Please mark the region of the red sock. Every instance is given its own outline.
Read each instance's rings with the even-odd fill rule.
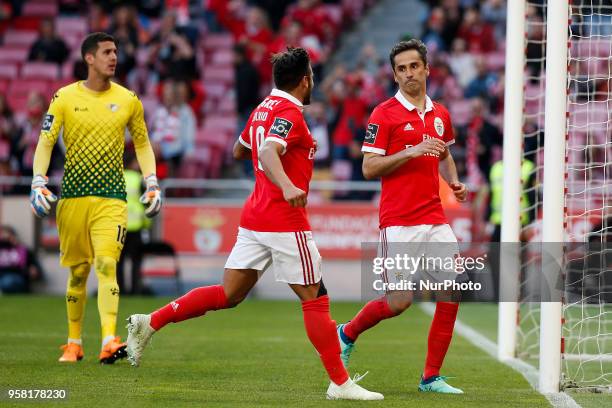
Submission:
[[[352,340],[355,341],[361,333],[378,324],[381,321],[395,316],[398,314],[391,310],[385,297],[381,297],[381,298],[373,300],[367,303],[353,319],[343,327],[344,334]]]
[[[326,295],[315,299],[302,302],[302,307],[306,332],[311,342],[317,351],[326,370],[331,380],[336,384],[340,385],[344,383],[348,380],[349,376],[340,358],[340,347],[336,331],[336,324],[331,318],[329,310],[329,297]]]
[[[208,311],[227,308],[227,299],[222,285],[211,286],[195,288],[181,297],[152,313],[150,326],[157,331],[166,325],[171,322],[178,322],[203,315]]]
[[[435,375],[439,375],[440,370],[451,341],[459,305],[458,303],[438,302],[436,305],[436,310],[431,325],[428,338],[428,347],[425,368],[423,375],[425,379]]]

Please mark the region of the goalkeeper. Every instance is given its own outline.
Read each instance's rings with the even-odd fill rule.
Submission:
[[[115,333],[119,299],[119,290],[116,278],[116,265],[125,242],[127,217],[126,190],[123,169],[123,158],[126,126],[134,142],[138,162],[146,184],[146,192],[140,199],[146,207],[146,216],[153,217],[161,209],[161,196],[155,172],[155,158],[148,137],[142,104],[134,93],[111,81],[117,65],[117,47],[113,37],[104,33],[93,33],[86,37],[81,48],[81,54],[88,67],[88,79],[70,84],[56,92],[44,119],[34,159],[32,187],[30,198],[32,210],[40,218],[49,214],[50,204],[58,199],[47,187],[47,173],[52,149],[62,129],[66,153],[60,200],[57,207],[57,223],[60,241],[60,264],[70,269],[66,294],[68,322],[68,342],[62,346],[63,352],[59,362],[75,362],[83,358],[81,334],[86,295],[86,280],[93,264],[98,279],[98,307],[101,325],[102,343],[99,361],[108,365],[126,356],[125,345]]]

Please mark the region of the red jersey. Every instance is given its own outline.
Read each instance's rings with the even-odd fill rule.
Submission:
[[[304,207],[293,207],[285,200],[281,189],[268,179],[259,160],[258,154],[264,143],[279,143],[285,148],[280,158],[285,172],[294,185],[307,193],[312,175],[315,149],[315,145],[302,113],[303,106],[294,96],[275,88],[271,93],[252,113],[239,139],[240,143],[251,149],[253,166],[256,180],[254,190],[245,203],[240,220],[240,226],[253,231],[266,232],[290,232],[311,230]]]
[[[391,226],[409,226],[425,224],[443,224],[447,223],[439,195],[439,180],[438,175],[439,157],[427,154],[410,160],[391,173],[382,177],[382,191],[380,205],[380,229]],[[417,145],[427,138],[441,139],[448,146],[454,143],[454,133],[448,111],[443,105],[431,101],[429,97],[426,97],[426,110],[421,116],[415,107],[399,91],[396,95],[376,107],[370,116],[364,141],[362,151],[385,155],[392,155],[404,149]]]

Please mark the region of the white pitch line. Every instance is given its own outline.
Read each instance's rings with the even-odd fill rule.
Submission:
[[[497,361],[497,345],[492,341],[468,325],[458,320],[455,322],[455,332],[462,336],[471,343],[488,354]],[[504,360],[500,361],[509,366],[521,374],[527,380],[534,390],[538,390],[538,370],[530,364],[515,358]],[[555,393],[543,394],[554,408],[582,408],[571,396],[563,392]],[[431,316],[435,311],[435,303],[420,303],[421,309]]]

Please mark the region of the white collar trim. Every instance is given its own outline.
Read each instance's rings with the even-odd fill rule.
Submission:
[[[416,107],[404,97],[404,95],[398,89],[398,91],[395,95],[395,97],[404,107],[410,111],[412,111],[416,109]],[[426,112],[433,110],[433,103],[427,94],[425,100],[426,102],[425,109],[425,113]]]
[[[273,88],[270,95],[273,96],[280,97],[286,99],[295,104],[299,107],[303,107],[303,104],[296,98],[292,95],[286,92],[276,88]]]

